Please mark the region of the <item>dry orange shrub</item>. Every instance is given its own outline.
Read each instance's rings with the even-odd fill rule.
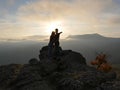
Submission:
[[[111,65],[107,64],[109,63],[104,63],[102,64],[101,64],[99,68],[98,69],[98,70],[106,72],[108,72],[112,69]]]
[[[98,70],[105,72],[109,72],[112,68],[110,64],[109,65],[106,59],[106,54],[100,54],[94,59],[96,60],[91,61],[91,65],[96,65]]]

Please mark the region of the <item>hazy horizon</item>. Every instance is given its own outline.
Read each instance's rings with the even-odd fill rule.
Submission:
[[[22,38],[0,38],[0,42],[14,42],[27,41],[31,41],[42,42],[46,41],[44,42],[49,42],[49,37],[51,36],[47,35],[33,35],[31,36],[26,36]],[[69,39],[73,37],[81,36],[85,36],[89,35],[93,36],[94,35],[98,35],[100,37],[109,38],[120,39],[119,37],[107,37],[97,33],[90,33],[92,34],[88,33],[90,34],[75,34],[77,35],[72,34],[65,37],[66,38],[62,38],[60,39],[64,41]]]
[[[60,46],[61,46],[63,50],[72,50],[81,53],[86,59],[86,60],[88,63],[96,57],[97,53],[101,53],[102,52],[108,55],[108,61],[117,64],[115,63],[120,63],[120,55],[119,57],[120,50],[119,45],[120,47],[120,38],[110,38],[102,36],[98,34],[89,34],[85,35],[77,35],[69,36],[68,38],[64,39],[60,39]],[[49,40],[48,39],[46,40],[40,41],[38,36],[37,35],[37,39],[31,39],[31,37],[27,40],[15,40],[1,41],[0,44],[0,65],[6,64],[17,63],[28,63],[28,61],[32,58],[37,58],[38,60],[39,51],[42,47],[48,45]]]

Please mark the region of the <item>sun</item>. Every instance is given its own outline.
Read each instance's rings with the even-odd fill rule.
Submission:
[[[46,30],[46,34],[49,34],[47,35],[52,34],[50,33],[56,29],[56,28],[60,30],[58,31],[62,31],[62,27],[63,25],[61,21],[55,21],[48,23],[49,24],[45,27],[47,27]]]

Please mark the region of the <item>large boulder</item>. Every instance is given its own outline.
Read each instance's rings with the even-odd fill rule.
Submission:
[[[48,59],[48,46],[46,46],[42,47],[42,49],[40,51],[40,52],[39,56],[40,60]],[[55,51],[54,53],[55,49],[54,51],[55,48],[53,48],[52,54],[55,55]],[[62,49],[63,48],[59,47],[59,50],[62,51]]]
[[[31,65],[35,65],[39,63],[39,61],[35,58],[33,58],[29,60],[29,64]]]
[[[54,54],[53,57],[53,59],[49,61],[55,61],[59,63],[58,67],[59,66],[61,68],[67,67],[69,68],[65,68],[72,71],[76,70],[80,70],[82,66],[86,65],[86,59],[79,53],[75,52],[71,50],[62,50],[60,46],[59,48],[61,49],[61,51],[60,55],[54,58]],[[40,56],[39,54],[40,61],[44,61],[49,60],[48,57],[48,46],[43,47],[40,51]]]

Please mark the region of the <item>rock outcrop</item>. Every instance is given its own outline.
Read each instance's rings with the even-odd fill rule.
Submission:
[[[87,65],[86,63],[86,59],[79,53],[75,52],[71,50],[62,50],[62,48],[60,48],[62,52],[61,53],[59,57],[56,57],[51,60],[48,59],[48,47],[46,46],[40,50],[40,54],[39,56],[40,60],[35,59],[37,58],[33,58],[28,62],[30,63],[22,65],[18,64],[13,64],[4,66],[0,66],[0,90],[120,90],[120,79],[118,79],[116,78],[116,74],[115,72],[111,72],[107,73],[101,72],[94,68]]]

